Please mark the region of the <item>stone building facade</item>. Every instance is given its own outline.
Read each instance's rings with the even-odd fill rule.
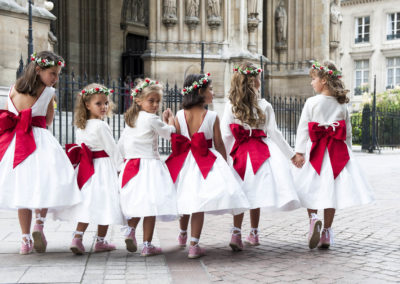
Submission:
[[[374,77],[376,74],[376,89],[377,93],[383,92],[387,89],[400,85],[400,2],[396,0],[342,0],[343,27],[342,32],[341,61],[343,72],[343,78],[346,86],[350,91],[352,107],[358,109],[362,100],[362,93],[366,91],[373,92]]]
[[[7,96],[9,88],[15,81],[20,59],[22,58],[25,64],[28,57],[28,5],[26,0],[0,0],[0,50],[1,54],[0,59],[0,108],[3,108],[5,104],[5,97]],[[32,8],[33,22],[33,44],[36,50],[52,50],[57,38],[50,32],[50,22],[56,20],[56,17],[48,11],[48,6],[46,9],[46,1],[36,1]]]
[[[82,0],[53,0],[54,8],[51,12],[58,18],[53,23],[51,29],[58,38],[53,49],[66,59],[67,65],[66,72],[81,75],[85,74],[93,78],[97,75],[114,80],[127,77],[148,76],[164,82],[175,83],[182,86],[185,75],[194,72],[200,72],[201,43],[204,43],[204,71],[210,71],[216,96],[212,108],[221,113],[225,97],[229,90],[233,66],[240,61],[249,60],[260,66],[260,58],[263,57],[264,67],[265,90],[268,95],[293,96],[309,96],[313,94],[308,73],[311,59],[339,59],[338,53],[340,22],[339,0],[142,0],[106,0],[102,1]],[[41,49],[48,40],[35,35],[35,42],[42,42],[35,45],[35,50]]]

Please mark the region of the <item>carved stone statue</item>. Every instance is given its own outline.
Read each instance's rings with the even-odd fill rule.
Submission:
[[[177,22],[177,16],[176,0],[164,0],[163,3],[163,20],[162,18],[163,23],[167,26],[171,26],[176,24]]]
[[[186,17],[198,17],[199,15],[199,1],[201,0],[187,0],[186,3]]]
[[[248,18],[257,18],[258,14],[257,8],[257,4],[258,0],[248,0],[248,6],[247,4],[248,10]]]
[[[211,17],[219,18],[220,16],[220,4],[219,0],[208,0],[208,18],[213,18]]]
[[[286,10],[284,6],[284,2],[285,1],[281,0],[278,6],[275,11],[275,19],[276,39],[276,45],[277,47],[286,48],[287,38],[287,14]]]
[[[330,19],[329,40],[332,47],[335,46],[337,47],[340,41],[340,25],[341,17],[340,8],[338,4],[338,0],[332,0],[330,6]]]

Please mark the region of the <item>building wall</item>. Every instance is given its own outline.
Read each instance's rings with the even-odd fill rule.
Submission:
[[[373,82],[375,74],[376,76],[376,89],[377,93],[385,91],[387,84],[387,57],[400,57],[400,39],[394,40],[387,40],[387,14],[390,13],[400,12],[399,0],[368,0],[361,1],[352,0],[350,1],[342,1],[342,10],[343,16],[342,31],[341,38],[342,36],[341,64],[343,71],[343,79],[347,88],[350,90],[351,104],[353,109],[358,109],[362,100],[362,96],[355,95],[355,60],[369,60],[369,91],[373,91]],[[355,29],[355,22],[357,17],[370,16],[370,40],[366,43],[355,43],[356,34]]]
[[[0,49],[2,56],[0,56],[0,109],[4,108],[9,88],[16,80],[16,72],[19,66],[21,56],[25,65],[28,55],[28,8],[27,1],[20,0],[18,3],[14,0],[2,0],[0,3]],[[49,35],[50,27],[50,21],[56,18],[44,8],[44,5],[40,0],[38,4],[32,8],[33,20],[32,26],[33,32],[33,45],[35,51],[48,50],[52,50],[54,43]]]

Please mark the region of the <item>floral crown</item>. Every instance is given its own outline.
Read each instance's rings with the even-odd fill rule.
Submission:
[[[187,86],[182,89],[182,95],[185,95],[193,91],[194,90],[199,89],[208,83],[209,81],[208,77],[210,76],[210,73],[206,73],[199,81],[200,82],[194,81],[191,86]]]
[[[332,70],[330,69],[326,66],[321,65],[318,61],[313,61],[312,64],[312,69],[324,71],[324,72],[329,74],[340,79],[342,76],[342,72],[338,70]]]
[[[138,94],[145,88],[152,85],[159,84],[159,82],[154,80],[150,80],[149,78],[146,78],[142,84],[136,86],[134,90],[131,92],[131,96],[134,97]]]
[[[113,93],[114,93],[114,91],[113,89],[109,89],[105,87],[94,87],[96,88],[84,89],[79,93],[82,95],[86,95],[97,94],[101,93],[107,95],[107,96]]]
[[[47,59],[38,57],[36,54],[36,52],[34,52],[31,56],[31,61],[34,62],[41,67],[47,67],[58,66],[65,67],[66,64],[65,63],[63,60],[60,60],[56,62],[52,61],[50,61]]]
[[[256,75],[262,72],[264,70],[260,68],[247,67],[244,69],[243,69],[239,66],[235,66],[233,69],[234,72],[238,72],[244,75]]]

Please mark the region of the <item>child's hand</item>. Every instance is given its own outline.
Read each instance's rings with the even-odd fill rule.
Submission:
[[[163,112],[162,118],[163,116],[163,120],[166,124],[167,122],[168,124],[169,118],[172,114],[171,110],[168,108]]]
[[[294,157],[291,160],[294,165],[298,168],[301,168],[304,164],[305,162],[304,155],[300,153],[296,153]]]

